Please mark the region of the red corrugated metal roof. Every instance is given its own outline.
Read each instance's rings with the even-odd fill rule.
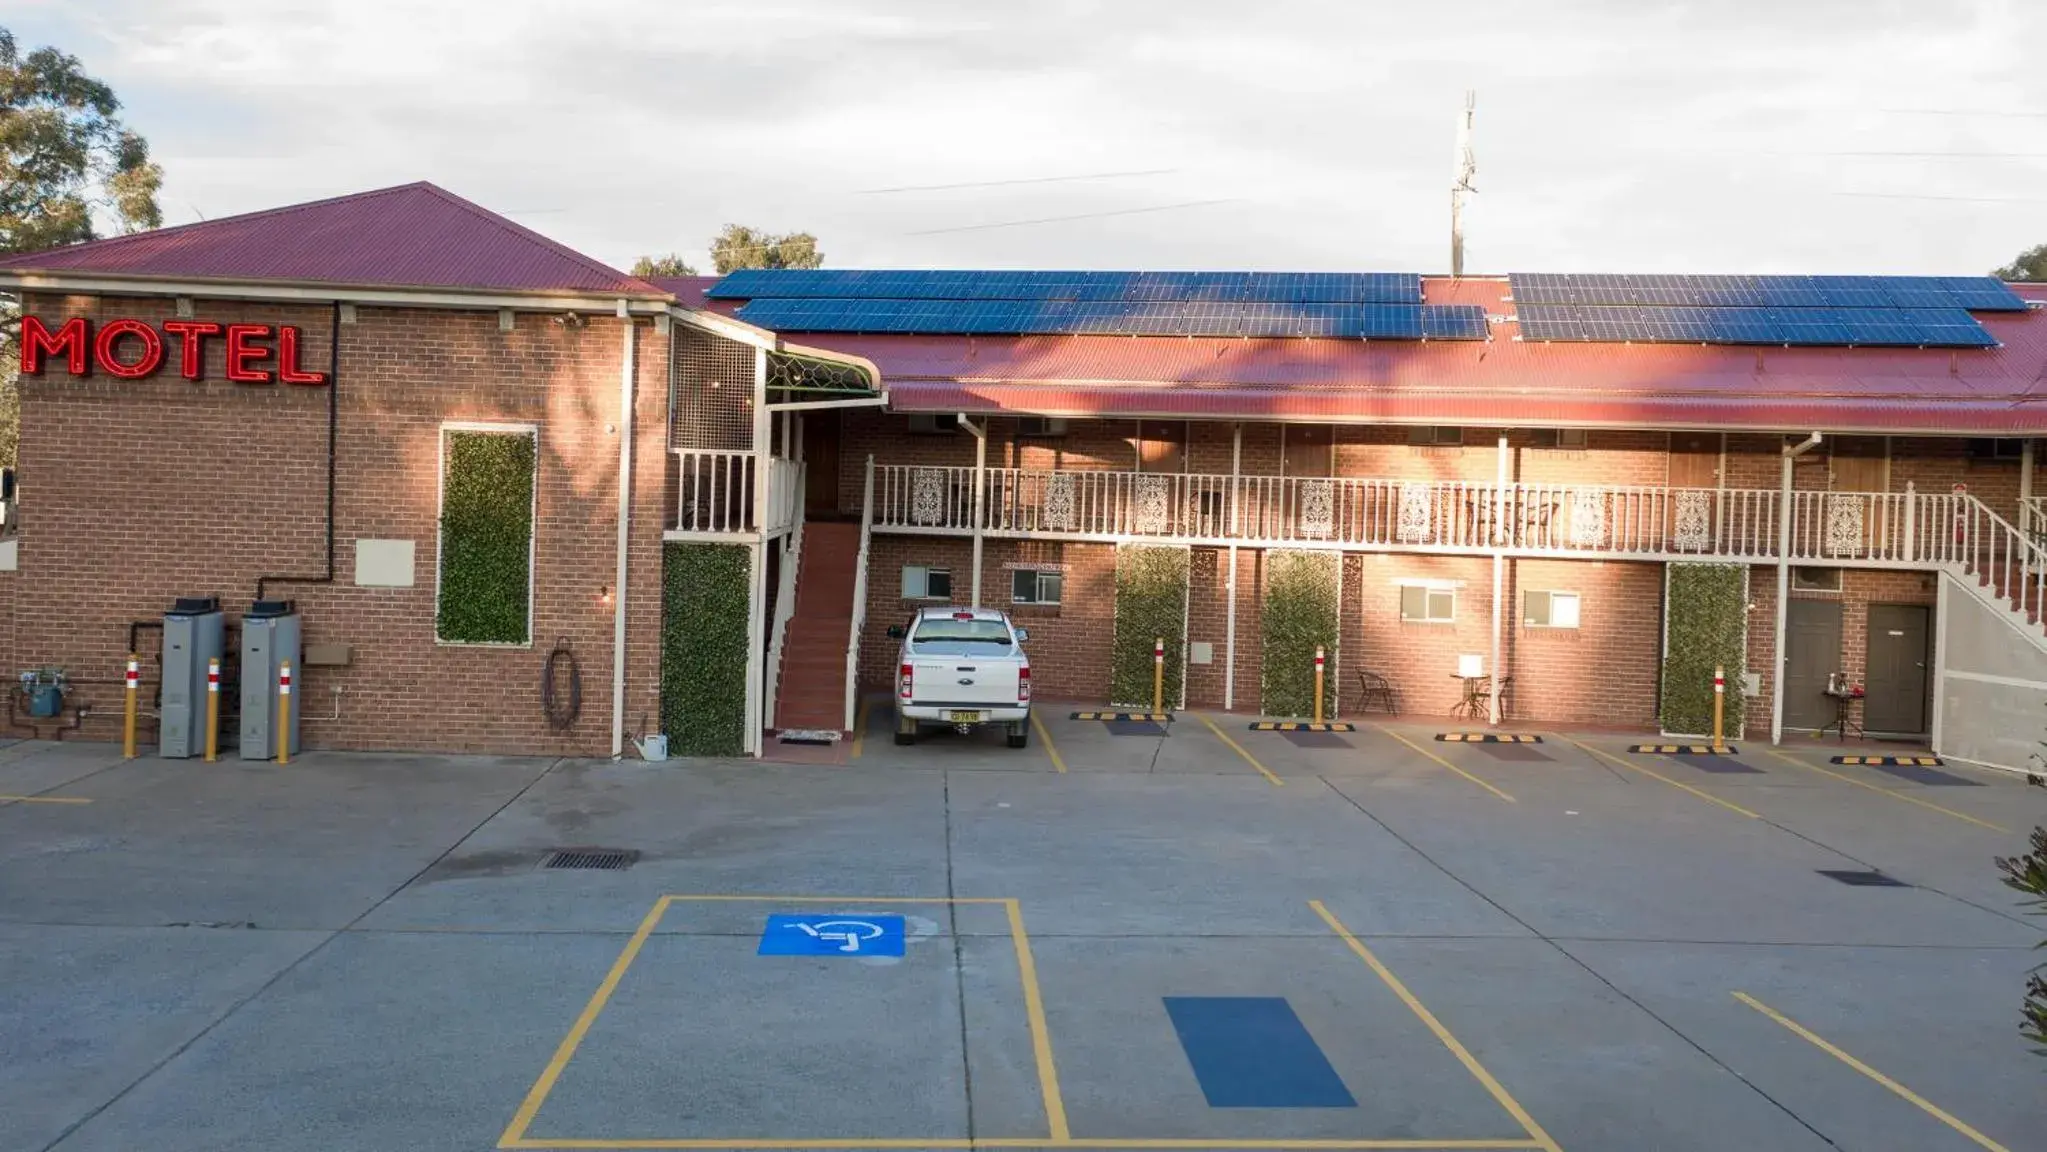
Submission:
[[[421,182],[304,204],[0,258],[0,271],[170,279],[337,284],[350,286],[530,292],[586,292],[643,296],[666,295],[660,288],[620,272],[429,183]]]
[[[1980,350],[1793,348],[1521,342],[1504,280],[1429,278],[1423,284],[1428,301],[1482,304],[1498,319],[1489,343],[1071,336],[988,337],[803,335],[804,343],[867,357],[879,365],[895,408],[908,411],[1025,412],[1053,415],[1142,415],[1386,422],[1915,431],[1993,434],[2047,434],[2047,312],[1977,315],[2003,346]]]

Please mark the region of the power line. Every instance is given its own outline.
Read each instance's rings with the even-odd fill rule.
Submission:
[[[855,190],[855,195],[870,195],[1039,184],[1059,182],[1114,179],[1174,174],[1178,169],[1144,170],[1064,175],[941,184],[900,186]]]
[[[907,236],[924,236],[1006,228],[1160,212],[1201,207],[1233,202],[1236,198],[1222,198],[1137,208],[1086,213],[915,231],[903,233]]]
[[[2047,203],[2047,199],[2020,197],[1990,197],[1914,194],[1901,194],[1855,191],[1839,191],[1832,195],[1843,197],[1911,200],[2005,203]]]

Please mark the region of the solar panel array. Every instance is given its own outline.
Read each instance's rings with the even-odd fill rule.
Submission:
[[[944,334],[1080,334],[1243,337],[1308,337],[1407,340],[1486,340],[1487,315],[1481,306],[1370,303],[1103,302],[1059,300],[979,300],[815,297],[811,298],[753,298],[736,312],[739,319],[776,331]]]
[[[891,300],[1255,303],[1282,304],[1420,304],[1423,300],[1420,276],[1400,273],[852,270],[763,269],[734,271],[706,292],[713,299],[819,298]]]
[[[1716,276],[1515,274],[1509,279],[1523,338],[1581,342],[1691,343],[1824,346],[1987,347],[1997,344],[1970,311],[2024,312],[2025,303],[2003,283],[1989,277]]]

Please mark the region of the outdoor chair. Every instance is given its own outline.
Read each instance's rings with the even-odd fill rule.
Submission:
[[[1359,704],[1360,710],[1372,710],[1376,705],[1379,710],[1391,715],[1398,715],[1392,685],[1384,676],[1361,668],[1357,673],[1360,691]]]

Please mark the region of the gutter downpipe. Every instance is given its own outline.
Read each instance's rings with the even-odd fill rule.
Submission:
[[[1822,432],[1814,431],[1801,443],[1782,447],[1779,499],[1777,586],[1774,628],[1774,656],[1776,663],[1772,676],[1772,704],[1771,743],[1776,746],[1782,743],[1784,700],[1784,674],[1788,659],[1785,647],[1788,611],[1789,575],[1793,517],[1792,498],[1793,473],[1795,460],[1819,445],[1823,439]]]
[[[617,314],[623,328],[620,384],[618,510],[615,583],[613,587],[614,633],[611,738],[611,755],[615,760],[623,756],[626,676],[627,591],[633,454],[636,347],[636,328],[626,300],[617,301]]]
[[[981,607],[982,574],[984,539],[985,478],[988,423],[986,416],[978,427],[963,414],[956,414],[957,422],[975,436],[976,442],[971,513],[973,522],[972,545],[971,607]]]
[[[1227,596],[1225,656],[1224,711],[1233,711],[1238,570],[1238,546],[1236,542],[1240,535],[1242,423],[1237,421],[1233,426],[1229,523],[1230,544],[1228,550]]]

